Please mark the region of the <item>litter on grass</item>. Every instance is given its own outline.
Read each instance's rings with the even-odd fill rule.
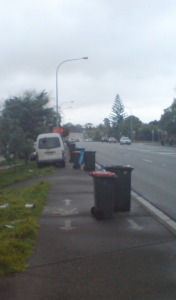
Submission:
[[[8,207],[8,203],[3,203],[5,204],[0,204],[0,209],[3,208],[4,208]]]
[[[26,206],[24,207],[29,208],[34,208],[34,204],[32,203],[28,203],[24,205]]]
[[[11,229],[15,227],[13,226],[8,224],[6,225],[5,226],[5,227]]]

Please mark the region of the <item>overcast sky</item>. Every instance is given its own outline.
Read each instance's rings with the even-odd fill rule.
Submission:
[[[65,0],[0,0],[0,105],[1,109],[4,100],[11,96],[15,96],[27,90],[35,89],[37,91],[46,90],[50,96],[50,103],[51,107],[56,107],[56,70],[60,63],[67,60],[88,56],[88,60],[81,60],[66,62],[61,65],[58,70],[58,102],[63,114],[63,122],[70,122],[83,125],[89,122],[95,125],[102,123],[104,118],[109,117],[115,97],[119,94],[127,113],[135,115],[143,122],[147,123],[154,120],[159,120],[163,110],[171,105],[175,96],[176,77],[176,0]]]

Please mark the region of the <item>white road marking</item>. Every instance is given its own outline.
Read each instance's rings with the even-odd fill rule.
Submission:
[[[129,150],[133,150],[137,151],[136,150],[140,152],[149,152],[154,154],[165,155],[172,156],[176,156],[176,152],[170,152],[170,151],[166,149],[165,151],[161,151],[149,149],[145,149],[133,148],[125,148]]]
[[[143,227],[137,224],[134,220],[130,219],[127,219],[128,223],[130,223],[130,227],[135,230],[138,230],[139,231],[143,229]]]
[[[74,229],[77,227],[72,227],[70,218],[69,220],[65,220],[64,225],[65,226],[61,227],[59,228],[66,231],[69,231]]]
[[[78,212],[77,208],[72,208],[71,210],[70,205],[70,204],[72,200],[68,199],[63,199],[65,200],[61,200],[64,202],[65,206],[64,208],[59,208],[55,207],[49,208],[51,207],[45,207],[44,212],[46,213],[50,213],[54,215],[66,216],[70,216],[73,215],[78,214]]]
[[[71,200],[69,199],[64,199],[63,201],[67,207],[68,206],[69,206],[71,202]]]
[[[68,209],[59,209],[53,213],[58,214],[61,216],[68,216],[78,214],[78,212],[76,208],[74,208],[70,210]]]
[[[152,161],[151,160],[143,159],[143,161],[150,163],[152,163]]]
[[[158,152],[158,154],[163,155],[170,155],[175,156],[176,155],[175,151],[174,153],[170,152]]]

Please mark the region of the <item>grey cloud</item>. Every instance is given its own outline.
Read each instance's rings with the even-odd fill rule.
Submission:
[[[41,1],[1,0],[0,7],[0,40],[1,44],[0,55],[1,68],[0,73],[0,99],[28,88],[45,89],[51,93],[52,105],[55,106],[55,73],[57,67],[63,60],[85,56],[89,56],[89,60],[66,63],[59,69],[59,101],[76,100],[76,107],[84,110],[85,105],[89,122],[93,116],[92,124],[100,117],[97,112],[97,119],[92,112],[97,104],[101,109],[102,121],[108,114],[104,117],[103,113],[110,110],[116,94],[119,93],[125,105],[133,108],[134,114],[138,112],[143,121],[149,121],[159,117],[163,109],[171,104],[174,94],[173,90],[175,83],[175,64],[176,4],[175,0],[148,0],[92,0],[88,1],[82,0],[45,0]],[[150,107],[154,103],[152,113]],[[76,116],[76,111],[72,110]]]

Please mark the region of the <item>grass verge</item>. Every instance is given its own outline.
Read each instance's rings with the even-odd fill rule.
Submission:
[[[19,162],[22,164],[16,166],[15,170],[15,172],[13,167],[6,169],[0,169],[0,188],[3,188],[13,184],[24,180],[29,179],[33,177],[37,177],[43,175],[54,172],[55,171],[55,167],[53,166],[51,166],[39,169],[34,161],[31,161],[27,163],[29,164],[24,164],[23,162]]]
[[[0,276],[11,274],[18,272],[24,271],[27,265],[27,261],[33,250],[38,232],[39,226],[39,217],[42,210],[47,200],[48,191],[50,187],[50,183],[41,181],[40,183],[26,187],[18,189],[5,190],[0,192]]]

